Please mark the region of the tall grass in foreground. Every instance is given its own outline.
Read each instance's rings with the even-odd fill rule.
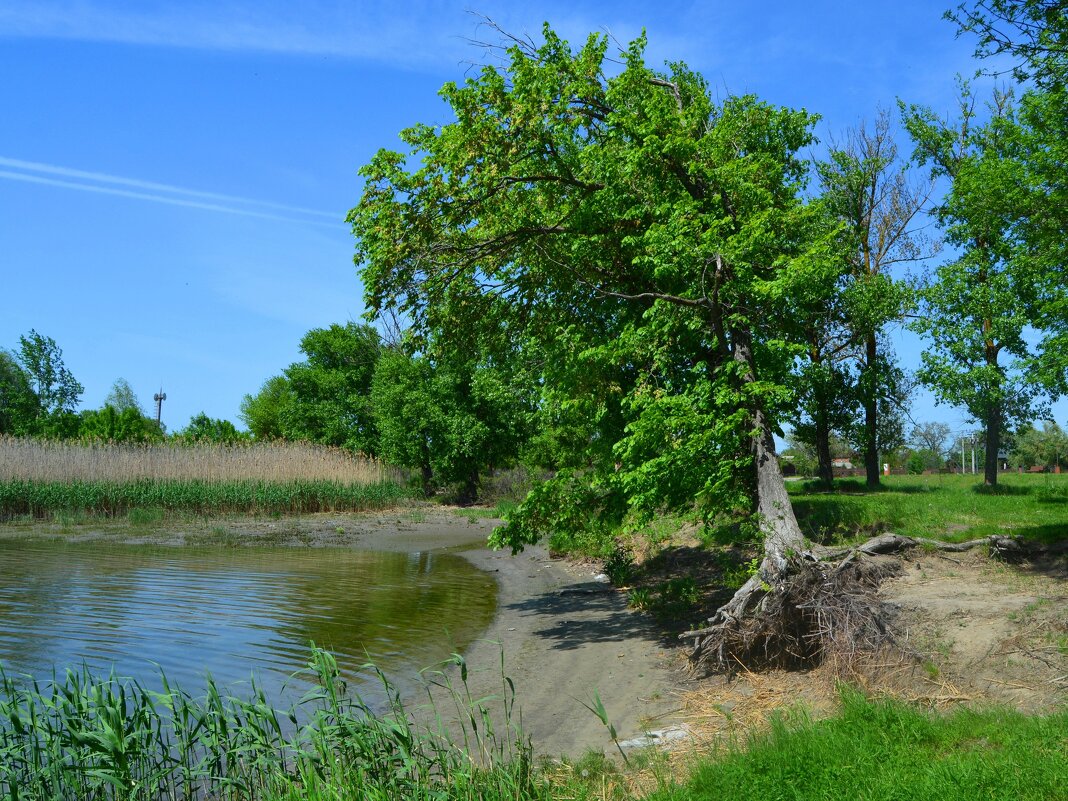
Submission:
[[[266,443],[227,445],[204,443],[192,445],[156,444],[76,443],[0,436],[0,480],[26,480],[38,482],[101,482],[120,483],[145,480],[160,481],[254,481],[265,482],[322,481],[346,484],[371,484],[401,480],[399,472],[374,459],[349,453],[341,449],[304,443]]]
[[[685,784],[652,794],[651,801],[773,801],[822,801],[826,799],[865,799],[869,801],[973,801],[986,798],[1010,801],[1047,801],[1068,799],[1068,712],[1035,718],[1004,710],[975,711],[964,709],[942,718],[897,703],[869,701],[853,691],[843,695],[843,713],[822,722],[781,719],[767,733],[752,738],[745,748],[735,748],[701,764]]]
[[[455,688],[444,669],[430,673],[430,680],[449,695],[449,720],[459,719],[450,730],[437,715],[437,724],[416,726],[394,690],[380,673],[388,702],[385,712],[375,712],[361,698],[348,695],[332,655],[315,648],[310,665],[318,684],[296,707],[277,711],[256,687],[245,700],[224,694],[209,680],[205,696],[197,699],[163,679],[163,690],[157,693],[129,680],[95,678],[87,673],[68,672],[63,680],[24,685],[0,671],[0,797],[16,801],[153,801],[157,799],[271,801],[275,799],[538,799],[547,797],[546,786],[534,778],[531,747],[511,721],[513,695],[506,679],[503,688],[504,731],[494,731],[486,699],[474,701],[466,691],[466,666],[456,656],[464,682]]]

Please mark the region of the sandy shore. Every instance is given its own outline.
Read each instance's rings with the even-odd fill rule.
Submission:
[[[665,728],[678,705],[674,692],[682,678],[669,650],[647,618],[630,610],[623,595],[593,578],[593,572],[550,557],[543,547],[530,547],[517,556],[485,547],[486,538],[498,520],[468,519],[458,514],[432,511],[414,521],[404,515],[377,515],[348,523],[360,527],[356,546],[375,550],[451,550],[496,577],[499,588],[497,616],[484,636],[465,654],[470,669],[469,684],[475,698],[502,694],[501,661],[503,654],[505,674],[514,681],[523,726],[539,754],[579,756],[588,749],[615,751],[607,729],[582,703],[591,703],[595,692],[600,697],[621,741],[639,736],[647,730]]]
[[[503,653],[505,674],[514,681],[524,731],[533,739],[537,754],[578,756],[587,749],[615,751],[606,728],[594,714],[583,707],[597,692],[621,740],[666,726],[677,704],[673,691],[683,677],[669,663],[671,653],[645,617],[628,609],[624,595],[593,579],[592,571],[550,558],[542,547],[533,547],[516,556],[486,548],[486,537],[500,521],[474,518],[448,510],[419,508],[358,515],[313,515],[297,518],[212,520],[139,528],[122,523],[88,524],[67,528],[51,525],[5,526],[0,537],[49,535],[82,542],[93,539],[172,545],[217,543],[220,539],[231,545],[276,545],[306,547],[346,547],[411,552],[442,549],[459,554],[495,577],[499,585],[498,612],[488,631],[467,653],[470,689],[476,698],[502,694],[501,661]]]
[[[638,736],[647,730],[663,728],[677,705],[672,691],[680,676],[669,666],[668,652],[645,618],[629,609],[622,594],[559,561],[552,559],[538,546],[516,556],[482,549],[467,551],[464,555],[484,570],[495,571],[500,587],[498,614],[487,635],[470,650],[467,660],[482,672],[474,687],[484,684],[489,688],[500,685],[500,659],[503,652],[506,673],[514,680],[524,729],[532,738],[539,753],[578,755],[589,749],[614,751],[607,728],[582,703],[591,703],[595,693],[600,697],[621,741]]]

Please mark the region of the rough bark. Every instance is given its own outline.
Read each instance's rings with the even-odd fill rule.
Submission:
[[[1000,406],[995,405],[990,411],[986,421],[984,472],[984,484],[988,486],[996,486],[999,472],[998,453],[1000,445],[1001,423],[1001,411]]]
[[[746,649],[750,647],[747,625],[751,617],[766,613],[769,599],[776,605],[776,612],[783,607],[783,583],[790,572],[791,562],[796,561],[804,548],[804,538],[793,511],[775,450],[771,425],[758,399],[754,398],[751,414],[751,441],[756,487],[756,510],[764,540],[764,557],[758,570],[709,621],[710,625],[696,634],[696,640],[692,657],[698,663],[726,667],[746,658],[737,654],[739,641],[746,641]],[[732,357],[740,366],[739,372],[743,385],[752,385],[756,380],[750,332],[734,328],[731,332]],[[761,640],[758,646],[768,650],[780,647],[777,638],[774,644]]]
[[[866,476],[866,483],[869,488],[878,488],[880,484],[880,470],[878,446],[878,407],[877,344],[875,335],[871,334],[866,337],[865,348],[865,360],[866,386],[863,396],[864,420],[864,460]]]
[[[752,449],[756,476],[757,512],[764,537],[766,561],[770,559],[776,573],[784,567],[786,553],[798,552],[803,548],[804,538],[793,511],[785,486],[785,482],[775,450],[773,434],[770,423],[758,399],[754,397],[752,413]],[[757,379],[749,330],[735,329],[732,333],[733,357],[740,365],[739,373],[745,386],[752,385]]]

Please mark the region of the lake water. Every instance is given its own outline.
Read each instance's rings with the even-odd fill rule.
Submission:
[[[307,685],[286,680],[308,662],[310,641],[332,650],[350,679],[368,658],[403,685],[417,672],[465,649],[490,624],[496,609],[496,581],[455,554],[432,552],[410,554],[370,552],[347,549],[161,547],[39,541],[0,542],[0,662],[9,673],[27,673],[43,679],[84,662],[96,671],[134,677],[154,687],[159,668],[195,696],[203,686],[205,673],[239,691],[253,673],[271,698],[295,698]]]

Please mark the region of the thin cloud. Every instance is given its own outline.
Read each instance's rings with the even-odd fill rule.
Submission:
[[[440,2],[416,3],[400,15],[392,5],[366,2],[340,6],[334,4],[262,2],[155,4],[120,6],[92,1],[75,3],[52,0],[8,3],[0,8],[0,36],[65,39],[212,50],[252,51],[349,58],[364,58],[411,65],[439,62],[446,51],[454,51],[459,43],[447,35],[440,24],[443,17],[460,14],[450,4]]]
[[[255,206],[321,217],[336,221],[339,216],[335,213],[224,194],[190,189],[161,183],[142,180],[36,162],[28,161],[0,156],[0,166],[22,171],[35,172],[98,183],[111,184],[189,197]]]
[[[0,179],[16,181],[116,196],[183,207],[277,221],[306,224],[328,227],[336,226],[324,221],[304,219],[291,216],[286,216],[237,207],[144,192],[140,192],[108,186],[70,181],[27,173],[0,170]]]

